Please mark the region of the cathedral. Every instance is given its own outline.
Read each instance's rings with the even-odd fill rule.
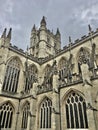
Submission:
[[[61,36],[60,32],[58,28],[55,34],[47,28],[47,24],[44,15],[40,23],[40,27],[38,28],[34,25],[31,31],[30,44],[26,51],[20,49],[16,46],[11,44],[11,35],[12,31],[11,27],[8,32],[6,27],[0,37],[0,129],[3,130],[74,130],[98,130],[98,28],[94,32],[89,24],[89,28],[88,35],[85,35],[78,39],[73,42],[71,41],[71,37],[69,37],[69,43],[61,49]]]

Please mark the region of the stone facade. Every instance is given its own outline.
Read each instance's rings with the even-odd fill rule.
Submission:
[[[69,36],[69,44],[62,49],[61,48],[61,36],[59,30],[54,34],[49,30],[47,29],[46,24],[45,17],[43,17],[40,24],[40,28],[36,29],[35,24],[31,32],[30,47],[26,52],[19,48],[15,46],[12,46],[10,42],[11,38],[11,28],[6,35],[7,30],[5,29],[0,39],[0,121],[2,130],[60,130],[70,130],[74,129],[85,130],[98,130],[98,43],[98,28],[94,33],[89,25],[89,34],[84,36],[79,40],[78,38],[73,44]]]

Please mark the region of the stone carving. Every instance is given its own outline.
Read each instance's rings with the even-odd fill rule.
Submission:
[[[95,44],[93,44],[92,47],[91,54],[90,54],[83,48],[80,49],[79,60],[78,65],[79,63],[79,72],[81,73],[83,81],[83,86],[86,84],[90,85],[91,86],[92,86],[90,78],[91,78],[91,70],[94,75],[94,71],[95,65],[94,66],[95,56]]]
[[[83,86],[86,84],[90,85],[91,86],[92,86],[90,78],[90,74],[91,74],[89,70],[89,67],[86,60],[84,60],[84,61],[81,65],[81,69],[83,82]]]

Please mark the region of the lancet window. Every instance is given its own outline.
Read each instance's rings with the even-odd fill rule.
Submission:
[[[45,99],[41,104],[40,111],[40,128],[51,128],[51,120],[52,106],[52,101],[50,99],[46,98]]]
[[[78,94],[74,92],[71,92],[68,96],[65,104],[66,112],[66,118],[67,124],[67,128],[88,128],[87,114],[86,111],[86,103],[83,97]]]
[[[19,81],[20,67],[19,62],[17,58],[15,58],[11,60],[10,61],[7,66],[5,76],[3,85],[3,89],[4,91],[13,92],[13,93],[17,92],[18,82]]]
[[[1,125],[0,123],[1,127],[2,128],[11,128],[12,126],[13,112],[14,111],[12,105],[8,102],[6,103],[1,106],[0,107],[0,121]]]
[[[27,128],[28,120],[28,116],[30,108],[30,104],[27,102],[23,108],[22,123],[22,128],[25,129]]]

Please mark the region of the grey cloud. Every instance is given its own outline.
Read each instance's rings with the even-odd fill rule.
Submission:
[[[67,45],[69,35],[71,35],[73,40],[80,37],[86,33],[87,33],[88,29],[87,28],[87,24],[91,23],[94,29],[97,28],[98,13],[97,8],[98,8],[98,4],[97,0],[73,0],[27,0],[5,0],[5,2],[4,4],[4,0],[0,0],[0,6],[1,4],[0,13],[0,34],[1,34],[4,27],[11,27],[13,28],[13,32],[12,43],[24,49],[25,49],[28,43],[29,46],[30,32],[33,25],[34,23],[38,28],[40,24],[40,21],[43,15],[46,16],[47,23],[47,27],[55,32],[57,27],[60,29],[62,37],[62,45],[63,47],[66,43]]]

